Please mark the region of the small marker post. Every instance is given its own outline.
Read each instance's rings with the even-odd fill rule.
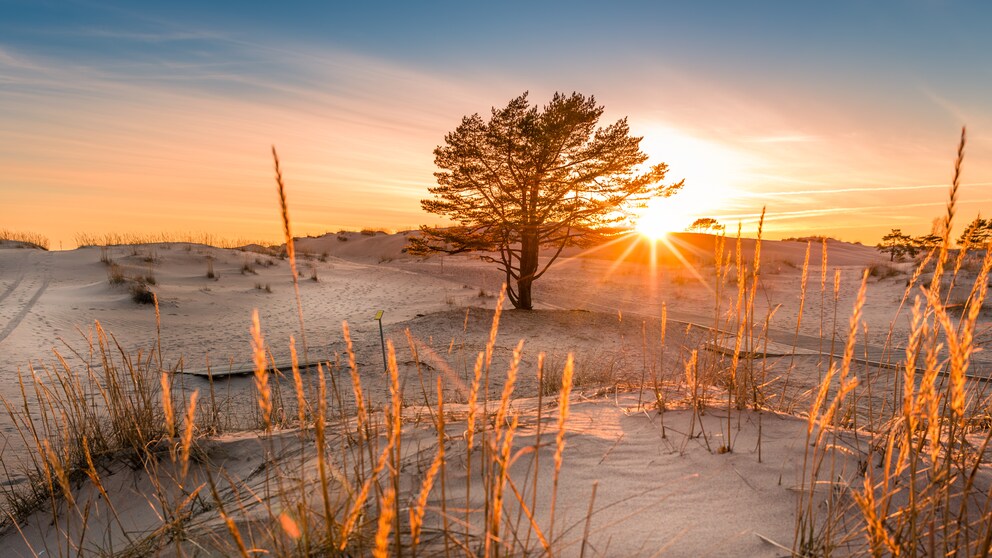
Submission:
[[[380,339],[383,359],[384,371],[388,369],[385,346],[384,343],[384,336],[383,332],[382,319],[384,312],[383,310],[379,310],[375,315],[375,320],[379,323]]]

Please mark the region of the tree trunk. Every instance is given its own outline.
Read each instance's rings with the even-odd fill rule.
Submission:
[[[533,278],[537,271],[539,262],[538,263],[539,246],[536,233],[522,235],[521,244],[521,249],[519,277],[517,281],[517,300],[514,306],[518,309],[531,310],[533,306],[531,290]]]
[[[515,305],[516,309],[529,310],[533,308],[531,291],[532,281],[521,278],[517,282],[517,300]]]

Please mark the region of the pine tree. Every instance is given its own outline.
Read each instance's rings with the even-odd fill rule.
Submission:
[[[890,233],[882,237],[882,242],[877,245],[877,249],[882,252],[890,254],[890,262],[900,258],[907,253],[912,257],[916,255],[917,248],[913,238],[902,233],[900,229],[892,229]]]
[[[438,186],[428,188],[433,197],[420,202],[426,211],[449,218],[457,224],[449,227],[421,227],[421,234],[410,241],[409,252],[416,254],[481,251],[505,273],[509,300],[518,309],[532,309],[532,284],[546,272],[567,245],[593,241],[598,236],[612,231],[624,217],[624,210],[654,197],[672,195],[684,182],[661,186],[668,169],[664,163],[640,169],[648,158],[639,148],[641,138],[632,136],[625,118],[605,127],[596,127],[604,110],[591,95],[556,93],[550,103],[542,108],[530,105],[526,93],[510,101],[506,108],[494,108],[488,121],[477,114],[464,117],[460,125],[434,150]],[[543,246],[552,249],[551,256],[542,262],[538,253]]]
[[[979,215],[975,220],[968,224],[957,241],[960,246],[968,245],[974,247],[984,247],[992,238],[992,219],[982,219]]]

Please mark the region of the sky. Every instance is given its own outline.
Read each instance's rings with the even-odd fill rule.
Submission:
[[[203,233],[234,239],[274,241],[282,236],[270,147],[279,151],[295,235],[364,228],[400,230],[443,221],[419,209],[434,181],[433,150],[466,114],[487,113],[527,90],[533,103],[544,104],[556,91],[592,94],[605,108],[603,126],[625,116],[652,163],[667,162],[671,181],[685,179],[684,191],[658,203],[650,216],[680,228],[701,216],[753,234],[762,207],[768,207],[763,233],[770,238],[822,235],[873,244],[893,227],[913,235],[929,233],[933,220],[943,214],[962,125],[969,128],[956,228],[980,214],[992,216],[992,96],[992,3],[943,0],[796,2],[783,1],[607,2],[187,2],[0,0],[0,228],[45,234],[56,248],[74,248],[77,235]]]

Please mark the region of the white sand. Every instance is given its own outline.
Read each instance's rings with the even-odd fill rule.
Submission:
[[[727,435],[720,410],[704,416],[707,439],[687,437],[690,411],[665,412],[666,437],[662,437],[661,416],[636,410],[637,393],[603,397],[588,389],[575,400],[571,417],[558,520],[561,549],[578,556],[592,483],[599,481],[588,556],[779,556],[786,552],[761,538],[791,547],[805,430],[805,421],[772,413],[762,414],[762,460],[757,457],[757,413],[734,416],[733,453],[717,454]],[[385,334],[397,344],[407,401],[417,402],[421,389],[404,332],[409,327],[429,376],[444,374],[450,399],[462,398],[471,360],[484,343],[501,277],[494,267],[468,255],[420,260],[402,253],[403,235],[348,235],[299,240],[298,251],[314,258],[299,262],[301,291],[311,359],[331,359],[343,350],[340,322],[350,322],[363,375],[375,400],[387,399],[375,312],[383,309]],[[583,373],[633,381],[650,374],[681,378],[681,321],[713,325],[715,287],[710,269],[697,278],[691,270],[577,256],[573,251],[534,285],[539,312],[505,312],[497,345],[495,370],[503,370],[517,339],[527,339],[517,395],[530,398],[535,392],[534,369],[538,352],[548,352],[548,368],[559,368],[571,351]],[[277,364],[288,361],[290,335],[301,344],[295,298],[287,260],[254,253],[177,244],[110,248],[106,255],[135,274],[154,274],[161,310],[161,345],[168,365],[196,372],[210,367],[217,373],[250,367],[249,323],[253,309],[258,309],[263,330]],[[97,320],[129,351],[149,351],[157,340],[154,308],[133,303],[126,288],[109,285],[99,247],[66,252],[0,248],[0,394],[17,400],[17,372],[52,363],[53,347],[75,364],[88,354],[87,341]],[[800,334],[805,335],[795,358],[790,351],[799,309],[800,271],[806,244],[794,242],[765,242],[756,320],[775,309],[771,325],[779,334],[767,353],[789,355],[770,369],[771,377],[783,370],[789,357],[814,371],[821,336],[826,346],[835,330],[841,346],[862,267],[880,258],[874,249],[831,242],[825,302],[820,313],[820,252],[815,244]],[[893,325],[893,317],[904,292],[906,276],[870,281],[865,316],[870,344],[883,345],[892,326],[896,347],[903,341],[908,307]],[[248,449],[260,443],[251,435],[213,442],[215,451],[240,455],[229,474],[251,470],[259,458]],[[147,499],[129,512],[138,531],[156,525],[154,512]],[[0,416],[6,459],[20,451],[7,417]],[[533,417],[522,400],[520,446],[532,443]],[[667,354],[656,343],[663,304],[670,318]],[[27,553],[20,535],[8,533],[2,544],[13,556]],[[27,536],[36,550],[57,535],[41,526]],[[709,249],[698,235],[683,235],[678,242],[693,246],[702,260]],[[730,310],[736,295],[734,282],[722,286],[722,313]],[[843,277],[835,319],[832,286],[835,267]],[[119,483],[122,496],[147,485],[133,479]],[[249,381],[232,380],[233,389],[251,399]],[[548,466],[554,448],[541,444],[542,469]],[[796,381],[797,391],[815,384],[815,377]],[[548,509],[547,490],[542,490],[537,511]],[[208,258],[212,258],[217,279],[206,278]],[[453,466],[451,486],[464,486]],[[490,390],[499,393],[499,378]],[[308,279],[314,269],[320,281]],[[241,273],[246,264],[256,272]]]

